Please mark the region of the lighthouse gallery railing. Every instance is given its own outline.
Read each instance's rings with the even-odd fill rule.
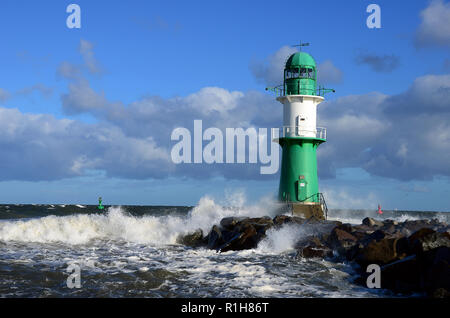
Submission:
[[[314,130],[310,130],[302,129],[297,126],[284,126],[277,128],[272,128],[272,139],[282,138],[289,137],[306,137],[322,139],[326,140],[327,135],[325,127],[318,127]]]
[[[320,96],[324,97],[327,93],[331,92],[335,92],[335,90],[333,89],[327,89],[320,85],[316,88],[311,88],[310,84],[306,86],[301,86],[299,82],[297,85],[298,92],[300,92],[304,90],[314,92],[313,96],[314,95],[316,96]],[[286,87],[283,85],[277,85],[279,86],[271,87],[266,87],[265,89],[274,93],[277,97],[286,96]]]

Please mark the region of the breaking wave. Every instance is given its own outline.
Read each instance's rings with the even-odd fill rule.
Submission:
[[[206,234],[213,225],[219,223],[223,217],[232,216],[247,216],[254,217],[268,215],[273,217],[276,209],[271,209],[272,205],[270,199],[253,206],[244,206],[243,202],[235,199],[232,202],[238,206],[228,208],[218,204],[211,197],[202,197],[197,205],[185,216],[172,215],[162,216],[145,215],[141,216],[133,216],[121,207],[109,207],[106,213],[76,214],[64,216],[49,215],[44,217],[18,220],[1,220],[0,225],[0,241],[6,241],[77,244],[85,244],[93,240],[116,240],[137,243],[143,243],[156,245],[175,244],[177,236],[200,229]]]

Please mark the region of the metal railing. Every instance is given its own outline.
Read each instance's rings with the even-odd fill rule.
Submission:
[[[318,127],[314,130],[310,130],[304,129],[298,126],[285,126],[278,128],[272,128],[272,139],[282,138],[287,137],[308,137],[313,138],[322,139],[326,140],[327,132],[325,127]]]
[[[314,201],[312,202],[317,202],[321,205],[322,205],[325,216],[325,219],[327,219],[328,209],[323,193],[316,193],[298,202],[305,202],[308,200],[312,199]]]
[[[325,219],[327,219],[328,209],[325,199],[322,193],[318,193],[319,197],[319,202],[323,207],[323,208],[325,215]]]
[[[331,92],[335,93],[335,89],[328,89],[323,87],[319,85],[319,87],[314,89],[312,89],[310,85],[303,87],[298,83],[297,86],[297,90],[298,92],[305,91],[314,91],[314,96],[320,96],[324,97],[325,94]],[[266,87],[266,91],[270,91],[275,93],[276,97],[286,96],[286,89],[285,85],[277,85],[279,86],[271,87]],[[291,95],[293,94],[289,94],[287,95]]]

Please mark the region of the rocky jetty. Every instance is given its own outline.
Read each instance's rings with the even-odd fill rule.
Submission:
[[[297,250],[297,257],[310,258],[315,257],[326,258],[332,261],[347,261],[353,263],[360,276],[355,282],[365,286],[368,275],[366,271],[368,265],[373,264],[379,265],[381,269],[381,288],[389,289],[397,293],[409,294],[414,293],[424,293],[433,297],[450,297],[450,228],[446,223],[440,222],[436,219],[430,220],[409,220],[402,222],[391,220],[376,220],[372,218],[365,218],[360,225],[344,224],[338,221],[334,221],[307,219],[295,216],[279,215],[272,219],[266,216],[258,218],[240,217],[229,217],[222,219],[218,225],[214,225],[206,236],[201,230],[178,237],[178,243],[193,247],[204,247],[222,252],[255,248],[266,235],[267,231],[272,228],[277,229],[289,224],[307,229],[306,233],[310,233],[294,244]]]

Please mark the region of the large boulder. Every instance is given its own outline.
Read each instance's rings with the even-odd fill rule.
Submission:
[[[181,235],[177,237],[176,242],[179,244],[181,244],[192,247],[198,247],[203,246],[205,245],[205,241],[203,235],[203,230],[199,229],[195,231],[196,232],[185,234],[187,235]]]
[[[223,218],[220,222],[220,226],[214,225],[207,237],[207,244],[208,248],[223,252],[231,250],[241,250],[255,248],[261,239],[265,237],[267,230],[274,226],[273,220],[267,216],[258,218],[240,217],[229,217]]]
[[[214,225],[209,233],[207,237],[207,247],[210,249],[216,249],[220,246],[222,246],[225,242],[223,237],[222,230],[216,225]]]
[[[225,217],[220,221],[220,225],[223,229],[228,230],[233,230],[234,228],[238,223],[249,219],[248,217]]]
[[[376,227],[374,226],[380,227],[384,226],[384,223],[380,221],[378,221],[372,218],[368,217],[367,217],[362,220],[362,224],[371,227]]]
[[[422,257],[425,263],[423,276],[424,288],[429,294],[435,294],[437,290],[442,290],[442,289],[447,291],[447,297],[450,296],[448,293],[450,290],[450,248],[446,246],[441,246],[430,251],[426,251]]]
[[[399,238],[385,238],[387,237],[377,240],[375,239],[370,241],[367,245],[363,245],[354,256],[357,263],[361,265],[364,268],[370,264],[384,265],[395,261],[403,258],[408,255],[405,250],[405,239]]]
[[[432,229],[436,231],[444,229],[449,227],[445,224],[438,222],[434,221],[432,222],[428,220],[408,220],[406,221],[401,223],[397,226],[397,230],[403,235],[405,236],[409,236],[418,231],[421,229],[426,228]]]
[[[299,225],[303,224],[309,220],[306,219],[298,216],[278,215],[273,219],[273,224],[278,228],[286,224],[299,224]]]
[[[405,293],[407,294],[420,291],[422,266],[420,261],[417,259],[416,255],[411,255],[400,260],[381,267],[381,288],[391,290],[398,293]]]
[[[249,223],[245,223],[241,225],[240,224],[239,228],[231,232],[227,232],[226,235],[225,243],[219,247],[217,251],[224,252],[231,250],[239,250],[250,249],[255,248],[260,240],[260,236],[259,236],[257,231],[253,225]]]
[[[346,251],[356,244],[358,240],[356,237],[346,231],[345,231],[338,227],[335,227],[327,238],[327,245],[331,248],[337,251],[340,255],[345,255]]]
[[[310,258],[324,258],[333,256],[332,250],[324,245],[319,237],[313,236],[302,241],[297,243],[296,247],[297,251],[297,257]]]
[[[422,228],[414,233],[408,237],[408,241],[411,251],[411,253],[418,254],[440,247],[450,247],[450,237],[449,233],[445,232],[441,233],[434,230],[430,228]]]
[[[256,218],[252,218],[246,219],[241,222],[242,224],[246,223],[250,224],[255,227],[256,231],[260,234],[261,234],[265,235],[265,232],[273,226],[274,226],[274,224],[273,220],[269,217],[267,216],[263,216],[265,217]]]
[[[426,293],[430,296],[435,297],[450,297],[450,248],[446,247],[439,247],[428,251],[418,255],[414,254],[406,257],[401,260],[382,266],[381,271],[381,287],[386,288],[398,293],[405,293],[409,294],[418,292],[422,293]]]
[[[361,240],[350,250],[348,258],[356,261],[361,267],[361,283],[367,275],[364,271],[369,264],[377,264],[381,266],[381,287],[386,288],[398,293],[425,293],[434,297],[446,297],[450,288],[450,236],[448,232],[438,232],[429,227],[416,230],[411,236],[398,237],[398,232],[388,233],[379,229]],[[415,227],[420,222],[415,222],[412,227],[409,223],[410,229]],[[405,225],[400,223],[399,227]]]

